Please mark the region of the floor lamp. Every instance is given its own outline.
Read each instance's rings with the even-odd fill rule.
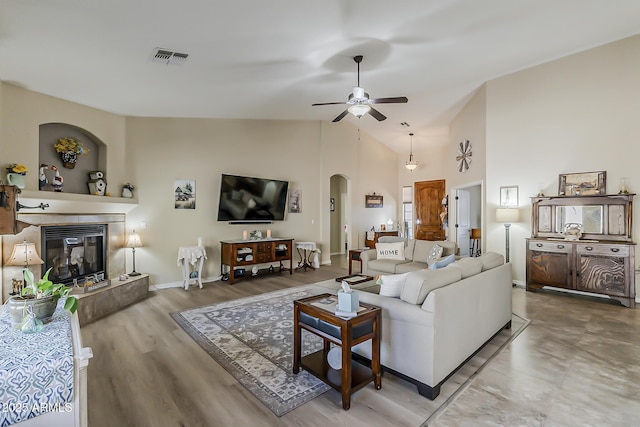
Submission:
[[[510,253],[509,230],[512,222],[519,222],[519,210],[516,208],[498,208],[496,211],[496,221],[504,223],[505,231],[505,236],[506,250],[505,259],[507,263],[510,262]]]
[[[139,235],[133,230],[128,239],[127,243],[127,247],[132,248],[133,262],[133,271],[128,276],[137,276],[142,274],[137,272],[136,273],[135,264],[135,251],[137,247],[141,247],[143,246],[140,239]]]

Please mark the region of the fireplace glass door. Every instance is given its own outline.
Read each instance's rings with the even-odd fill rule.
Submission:
[[[51,267],[49,279],[56,283],[61,283],[77,285],[82,285],[88,280],[95,282],[105,278],[106,263],[105,250],[106,225],[81,225],[77,226],[42,226],[42,248],[43,258],[45,262],[42,267],[43,274]]]

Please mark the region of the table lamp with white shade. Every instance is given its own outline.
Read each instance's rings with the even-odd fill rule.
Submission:
[[[496,221],[504,223],[505,231],[506,252],[505,257],[506,262],[510,262],[509,229],[512,223],[519,221],[519,208],[497,208],[496,211]]]
[[[129,236],[126,247],[132,248],[132,252],[133,270],[128,276],[137,276],[142,273],[136,272],[135,265],[135,251],[137,247],[141,247],[143,246],[140,238],[138,234],[133,229],[132,232]]]
[[[21,243],[14,244],[13,250],[8,261],[5,265],[10,266],[16,266],[23,267],[23,271],[22,280],[24,280],[24,271],[31,265],[40,265],[45,263],[39,256],[34,243],[29,243],[25,240]],[[20,292],[22,289],[14,289],[13,292]]]

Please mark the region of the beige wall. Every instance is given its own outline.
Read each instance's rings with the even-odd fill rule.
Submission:
[[[320,166],[316,160],[320,155],[319,127],[317,122],[292,121],[129,118],[127,126],[130,160],[135,166],[139,206],[128,214],[128,226],[137,228],[145,245],[137,254],[137,269],[152,274],[152,283],[163,283],[179,281],[182,275],[176,264],[178,246],[196,245],[198,237],[202,237],[208,256],[202,277],[214,277],[220,274],[220,240],[241,239],[243,230],[262,230],[271,229],[274,237],[289,237],[306,241],[320,241],[319,223],[320,185]],[[286,213],[286,221],[277,221],[269,225],[231,225],[217,220],[220,177],[222,173],[287,180],[291,189],[301,189],[302,212],[297,214]],[[174,209],[174,183],[175,179],[191,179],[196,181],[196,210]],[[140,222],[146,222],[147,229],[140,229]]]
[[[354,212],[354,218],[349,221],[350,247],[362,246],[367,224],[378,224],[396,210],[396,191],[397,185],[396,154],[346,121],[340,124],[299,121],[127,118],[2,83],[0,87],[0,165],[16,162],[26,164],[30,171],[26,178],[30,200],[37,201],[38,140],[39,124],[56,122],[67,123],[86,129],[107,145],[107,176],[110,192],[118,196],[124,183],[131,182],[136,186],[137,206],[126,199],[97,201],[94,196],[65,194],[49,201],[52,212],[127,212],[127,231],[137,228],[146,246],[136,252],[137,270],[151,273],[151,282],[157,284],[179,282],[182,274],[176,263],[178,246],[195,244],[200,236],[210,253],[202,276],[215,277],[220,273],[219,240],[240,238],[243,230],[271,228],[274,236],[291,237],[299,241],[315,241],[322,250],[322,262],[329,263],[329,181],[332,173],[347,176],[350,202],[346,209]],[[216,220],[221,172],[288,180],[291,188],[302,191],[302,213],[287,215],[286,220],[268,225],[231,225]],[[175,210],[173,203],[174,179],[194,179],[196,183],[197,205],[195,210]],[[385,208],[380,210],[364,210],[364,195],[369,190],[385,195]],[[126,271],[131,270],[131,256],[128,250]]]
[[[392,218],[398,220],[402,220],[402,187],[408,186],[413,188],[416,182],[445,179],[447,187],[446,190],[448,195],[449,187],[449,183],[447,177],[447,168],[446,159],[448,152],[448,143],[442,139],[444,138],[448,140],[448,135],[424,136],[420,135],[416,135],[414,141],[414,150],[413,148],[414,159],[420,164],[414,171],[410,171],[405,168],[405,164],[409,157],[409,139],[407,139],[407,148],[406,153],[398,155],[397,165],[398,169],[398,185],[396,192],[398,200],[397,211]],[[428,148],[416,149],[415,141],[419,138],[426,139]]]
[[[455,230],[455,220],[457,215],[455,197],[455,189],[479,185],[483,187],[483,193],[486,168],[486,112],[487,92],[484,84],[472,95],[467,103],[450,124],[450,142],[447,147],[446,157],[443,162],[446,167],[447,191],[450,196],[449,203],[449,224],[448,235],[450,240],[457,241]],[[459,172],[456,158],[459,154],[459,143],[469,139],[472,147],[472,159],[469,169],[465,172]],[[480,206],[480,217],[475,225],[480,225],[481,230],[486,228],[485,219],[482,214],[485,210],[483,194],[481,193],[472,199],[472,206]],[[481,241],[481,249],[485,243]]]
[[[107,158],[108,166],[105,171],[110,188],[116,188],[116,195],[125,182],[131,179],[132,173],[126,166],[125,131],[125,118],[120,116],[30,91],[23,88],[0,82],[0,165],[4,179],[4,167],[11,163],[21,163],[26,165],[29,171],[25,179],[26,187],[21,199],[24,204],[33,206],[44,200],[51,205],[47,212],[64,212],[66,206],[78,206],[73,212],[96,213],[103,212],[101,204],[95,202],[95,196],[64,194],[58,199],[48,200],[44,194],[42,200],[38,196],[39,141],[39,125],[46,123],[67,123],[88,130],[107,145]],[[32,241],[38,238],[38,229],[30,226],[17,236],[6,236],[2,242],[6,252],[2,254],[2,260],[11,255],[9,250],[13,243],[24,238]],[[123,251],[117,247],[111,258],[110,271],[125,271]],[[2,269],[0,276],[5,296],[12,277],[18,277],[15,266]],[[113,212],[114,206],[109,205],[108,211]],[[53,194],[47,191],[46,195]]]
[[[323,200],[327,207],[322,210],[323,224],[330,224],[330,213],[328,207],[328,201],[330,197],[330,176],[337,174],[343,175],[347,180],[347,187],[350,198],[347,208],[347,239],[349,248],[363,247],[366,231],[373,226],[378,227],[390,218],[395,218],[400,198],[398,190],[398,171],[397,167],[398,155],[366,133],[360,131],[348,121],[339,123],[323,122],[321,126],[322,154],[322,170]],[[365,195],[373,193],[384,195],[384,208],[365,208]],[[328,242],[330,238],[330,226],[322,227],[322,242]],[[322,253],[322,262],[328,262],[329,250]]]
[[[350,124],[326,124],[312,121],[127,118],[128,159],[136,174],[134,181],[137,186],[139,206],[128,214],[128,226],[139,231],[146,246],[136,252],[137,270],[151,273],[152,283],[173,283],[181,280],[181,272],[176,263],[178,246],[196,245],[198,237],[202,237],[208,253],[202,277],[217,277],[220,272],[220,240],[241,238],[243,230],[271,229],[274,237],[291,237],[298,241],[315,241],[322,251],[321,262],[330,263],[330,228],[329,205],[330,177],[337,173],[349,178],[353,214],[352,227],[359,232],[369,215],[360,212],[364,202],[364,191],[370,187],[389,195],[389,210],[395,210],[394,194],[396,185],[395,155],[380,143],[367,136],[357,140],[357,130]],[[285,220],[268,225],[234,225],[216,221],[221,173],[289,180],[291,189],[301,189],[301,213],[287,213]],[[176,210],[173,205],[174,179],[192,179],[196,181],[196,210]],[[142,231],[139,225],[145,221],[148,227]],[[360,182],[368,182],[362,191]]]
[[[531,208],[529,197],[541,191],[548,195],[557,195],[558,175],[564,173],[607,170],[607,193],[614,194],[618,192],[621,177],[627,177],[630,190],[637,191],[640,187],[640,171],[637,166],[637,160],[640,155],[640,146],[637,141],[640,130],[637,114],[640,109],[640,62],[636,59],[640,48],[640,35],[629,38],[490,81],[486,85],[486,169],[476,178],[481,179],[484,172],[486,205],[484,238],[487,250],[504,253],[504,226],[495,222],[495,209],[499,203],[499,187],[507,185],[518,185],[520,194],[521,222],[511,225],[511,259],[514,265],[514,276],[517,281],[525,281],[525,238],[531,234],[530,220]],[[482,140],[482,126],[483,104],[480,91],[451,124],[451,146],[462,138]],[[474,163],[483,154],[479,144],[474,144]],[[634,242],[640,239],[637,225],[634,231]],[[633,220],[638,225],[638,213],[636,209]]]
[[[46,123],[67,123],[90,131],[107,146],[107,164],[106,175],[110,188],[118,189],[115,194],[119,194],[122,185],[131,179],[132,173],[126,166],[125,119],[124,117],[34,92],[1,82],[2,90],[0,100],[2,121],[0,121],[0,166],[12,163],[23,163],[30,169],[26,177],[26,190],[38,191],[39,145],[39,125]]]
[[[180,119],[126,118],[42,95],[7,84],[0,85],[0,165],[18,161],[28,166],[27,189],[37,190],[37,147],[39,123],[67,122],[89,130],[109,146],[107,175],[111,189],[130,181],[135,184],[140,205],[128,214],[129,228],[145,222],[149,227],[140,231],[147,246],[137,252],[138,270],[151,272],[153,283],[180,281],[180,272],[175,262],[177,246],[194,243],[201,235],[210,253],[205,272],[208,277],[219,274],[219,239],[239,237],[245,227],[216,222],[219,175],[223,172],[285,179],[302,191],[302,214],[289,214],[286,221],[269,226],[274,234],[318,242],[323,250],[322,262],[329,261],[329,217],[330,177],[335,174],[345,175],[350,198],[349,247],[362,246],[365,231],[400,215],[400,188],[416,181],[445,178],[449,195],[452,188],[478,182],[484,182],[485,211],[483,240],[486,250],[504,253],[504,227],[494,221],[501,185],[519,185],[522,221],[511,227],[512,258],[516,280],[524,281],[524,238],[530,235],[530,197],[541,190],[550,195],[557,195],[557,180],[560,173],[607,170],[608,193],[617,193],[621,177],[627,177],[632,192],[640,187],[640,171],[636,166],[640,148],[636,141],[640,131],[637,113],[640,109],[640,63],[637,58],[639,35],[487,82],[478,90],[451,124],[448,144],[413,154],[423,165],[411,174],[404,169],[405,156],[399,156],[348,121],[340,122]],[[195,179],[198,198],[195,211],[173,210],[172,187],[175,178]],[[473,144],[473,162],[468,173],[460,174],[456,169],[457,143],[468,138]],[[384,209],[364,209],[364,195],[375,192],[384,196]],[[634,240],[640,240],[635,226]],[[633,216],[637,225],[638,209]]]

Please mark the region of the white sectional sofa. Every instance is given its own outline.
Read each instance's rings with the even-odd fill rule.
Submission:
[[[386,274],[403,273],[428,268],[427,259],[431,250],[436,244],[440,245],[443,249],[442,257],[456,254],[457,246],[455,242],[443,241],[409,240],[405,242],[404,256],[404,260],[386,259],[377,259],[377,253],[375,249],[366,250],[361,253],[360,257],[362,265],[362,273],[374,277],[381,274]],[[389,239],[381,238],[380,243],[392,242],[397,239]]]
[[[502,254],[489,253],[477,258],[464,258],[438,270],[418,270],[408,273],[399,298],[378,295],[380,286],[371,281],[352,286],[359,291],[360,301],[382,307],[381,346],[381,363],[386,370],[416,384],[420,394],[432,400],[438,396],[441,386],[466,360],[472,356],[489,340],[503,328],[511,328],[512,307],[511,303],[512,281],[511,264],[505,264]],[[372,345],[368,342],[354,347],[353,351],[359,355],[370,360]],[[334,281],[325,281],[315,285],[336,292],[340,284]]]

